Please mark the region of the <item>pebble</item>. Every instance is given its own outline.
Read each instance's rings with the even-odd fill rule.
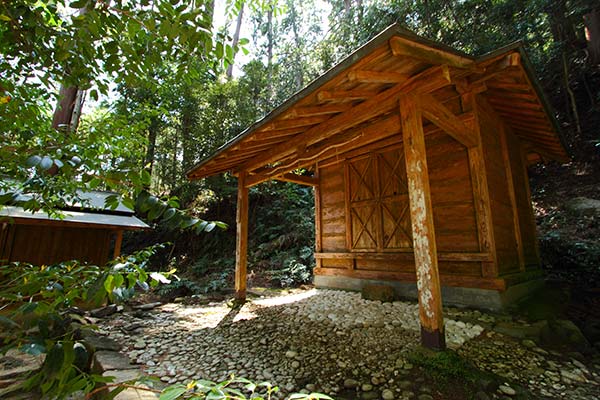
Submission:
[[[381,395],[383,400],[392,400],[395,398],[394,394],[391,390],[387,389],[384,389]]]
[[[499,389],[500,392],[509,396],[513,396],[516,395],[516,391],[512,388],[510,386],[504,385],[500,385],[498,389]]]

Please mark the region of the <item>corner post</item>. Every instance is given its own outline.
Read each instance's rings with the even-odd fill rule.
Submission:
[[[437,254],[431,199],[421,107],[417,96],[412,94],[401,95],[399,102],[407,176],[413,238],[413,245],[419,304],[419,313],[421,328],[421,341],[423,346],[440,350],[445,348],[445,337]]]
[[[123,234],[123,230],[116,231],[114,246],[113,255],[113,259],[115,259],[119,257],[121,253],[122,242]]]
[[[235,298],[239,301],[244,301],[246,297],[247,265],[247,249],[248,227],[248,189],[246,186],[247,171],[241,171],[238,176],[238,190],[237,203],[236,226],[236,258],[235,281]]]

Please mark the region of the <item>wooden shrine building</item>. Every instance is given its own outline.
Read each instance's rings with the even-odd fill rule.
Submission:
[[[432,347],[444,347],[442,303],[497,309],[530,293],[541,281],[535,222],[530,197],[526,165],[541,161],[568,161],[556,122],[543,96],[519,42],[477,58],[424,39],[393,25],[188,172],[190,180],[229,171],[238,177],[236,290],[238,298],[245,298],[248,203],[248,187],[273,179],[314,186],[316,239],[314,281],[316,286],[359,290],[366,283],[382,283],[394,286],[400,296],[419,298],[423,343]]]
[[[41,212],[24,211],[21,207],[8,205],[0,208],[0,262],[27,262],[35,265],[52,264],[76,259],[102,266],[111,258],[117,258],[120,254],[123,230],[149,229],[148,225],[134,216],[134,212],[122,204],[113,210],[105,205],[105,199],[115,193],[95,191],[79,192],[78,195],[83,202],[74,203],[63,209],[60,217]],[[26,201],[28,196],[20,195],[19,200]]]

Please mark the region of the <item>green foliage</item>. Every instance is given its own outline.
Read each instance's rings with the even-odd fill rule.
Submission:
[[[445,382],[456,381],[463,382],[467,384],[472,384],[476,383],[478,379],[482,377],[483,373],[453,351],[449,350],[439,352],[435,352],[424,349],[415,351],[407,359],[413,364],[419,366],[437,382]]]
[[[63,397],[78,390],[91,391],[99,378],[87,374],[76,362],[77,345],[74,339],[74,322],[81,321],[73,307],[99,305],[108,300],[121,301],[129,298],[138,287],[146,290],[168,280],[168,274],[148,273],[146,269],[148,259],[164,245],[156,245],[113,261],[107,268],[83,264],[76,261],[41,266],[19,263],[0,266],[0,322],[4,328],[0,332],[1,347],[0,352],[4,353],[11,348],[18,348],[22,351],[35,355],[47,353],[42,369],[31,376],[23,385],[23,390],[39,389],[45,398]]]
[[[242,378],[232,377],[225,381],[217,383],[205,380],[192,381],[186,385],[182,384],[176,384],[168,387],[163,390],[160,396],[160,400],[172,400],[184,398],[188,399],[233,400],[267,400],[271,399],[273,395],[279,391],[278,386],[273,386],[267,382],[255,383],[249,380]],[[330,397],[319,393],[312,393],[310,394],[292,394],[288,399],[301,400],[332,400]]]

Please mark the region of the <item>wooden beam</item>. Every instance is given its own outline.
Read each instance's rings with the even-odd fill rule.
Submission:
[[[115,240],[113,252],[113,259],[115,259],[119,257],[121,253],[122,242],[123,236],[123,230],[117,230],[115,233]]]
[[[314,116],[297,118],[289,119],[283,119],[275,121],[269,124],[273,130],[280,130],[296,128],[302,127],[306,127],[312,125],[318,124],[328,119],[330,117],[327,115],[320,115],[318,116]]]
[[[246,186],[247,171],[241,171],[238,176],[238,191],[237,202],[236,225],[236,258],[235,281],[235,298],[239,301],[244,301],[246,297],[247,271],[247,251],[248,229],[248,189]]]
[[[419,100],[423,115],[427,119],[442,129],[460,143],[469,148],[477,145],[476,137],[472,130],[458,118],[446,107],[429,94],[421,94]]]
[[[331,118],[319,125],[311,128],[303,134],[291,138],[285,143],[278,145],[258,156],[254,157],[237,168],[237,170],[252,170],[275,161],[279,160],[292,153],[301,145],[309,146],[328,137],[371,119],[378,115],[392,110],[397,104],[398,95],[403,92],[416,91],[420,93],[433,91],[449,85],[451,81],[448,68],[444,66],[438,66],[426,70],[412,77],[408,80],[380,93],[376,96],[353,107],[345,112]]]
[[[294,183],[307,186],[318,186],[319,182],[319,178],[313,177],[305,176],[292,173],[286,173],[275,178],[277,180]]]
[[[435,234],[429,179],[426,157],[426,150],[421,109],[418,96],[409,94],[400,97],[400,109],[406,167],[413,238],[413,243],[419,302],[419,312],[421,327],[421,341],[424,346],[437,349],[445,349],[445,343],[444,326]]]
[[[439,65],[443,64],[458,68],[467,68],[465,69],[475,68],[475,64],[473,60],[450,52],[437,49],[402,38],[398,37],[392,37],[389,41],[393,56],[406,56],[415,58],[426,62],[433,65]]]
[[[262,173],[249,176],[246,180],[246,187],[248,188],[256,185],[273,179],[286,182],[290,182],[302,185],[309,186],[318,186],[319,182],[319,178],[290,173],[286,173],[279,175],[274,176],[268,175],[263,172]]]
[[[346,91],[342,90],[331,91],[327,90],[318,91],[317,98],[319,102],[334,100],[340,101],[344,101],[363,100],[371,98],[377,95],[377,92],[370,90],[350,90]]]
[[[383,252],[376,253],[370,252],[315,252],[314,257],[317,259],[346,259],[369,260],[397,261],[400,260],[414,260],[414,255],[412,249],[408,251],[391,253]],[[474,252],[460,252],[456,253],[450,252],[438,252],[438,261],[469,262],[483,262],[491,260],[491,255],[488,253]]]
[[[410,75],[401,73],[385,71],[378,71],[360,70],[349,72],[347,76],[348,80],[352,82],[377,83],[398,83],[403,82],[409,79]]]

